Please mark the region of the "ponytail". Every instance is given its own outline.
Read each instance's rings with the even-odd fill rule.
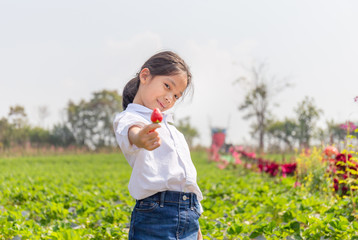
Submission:
[[[137,74],[137,76],[129,81],[125,86],[122,95],[123,100],[122,102],[123,110],[125,110],[127,108],[128,104],[132,103],[136,94],[138,91],[140,81],[139,78],[139,74]]]

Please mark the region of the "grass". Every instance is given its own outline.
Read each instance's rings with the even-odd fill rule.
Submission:
[[[127,190],[131,169],[122,154],[93,154],[12,158],[0,159],[0,239],[127,239],[130,216],[134,202]],[[205,211],[199,221],[205,239],[254,239],[261,236],[267,239],[318,239],[322,236],[332,239],[350,239],[357,235],[358,226],[352,215],[349,199],[324,198],[320,192],[310,192],[303,188],[293,188],[295,178],[272,178],[264,174],[254,173],[240,167],[221,170],[212,162],[208,162],[206,152],[193,152],[192,157],[198,172],[198,183],[204,195],[203,206]]]

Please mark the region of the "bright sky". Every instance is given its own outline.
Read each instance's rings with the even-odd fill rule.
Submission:
[[[7,117],[9,107],[18,104],[24,106],[32,124],[39,124],[38,107],[47,106],[51,115],[45,120],[48,127],[64,119],[63,111],[69,100],[89,99],[92,93],[103,89],[116,90],[121,93],[125,83],[133,77],[147,58],[161,50],[172,50],[182,56],[191,67],[195,90],[192,100],[181,103],[175,108],[175,118],[179,119],[190,116],[191,122],[201,133],[200,143],[207,145],[211,142],[209,125],[228,128],[227,141],[236,144],[250,140],[249,131],[250,122],[242,119],[243,113],[238,111],[238,105],[243,101],[244,91],[242,86],[232,84],[239,77],[245,75],[242,66],[250,67],[253,62],[266,62],[270,75],[280,79],[288,78],[294,86],[273,98],[280,105],[272,110],[278,119],[294,116],[294,109],[305,96],[314,97],[316,105],[324,111],[320,124],[324,126],[325,120],[332,119],[338,122],[348,119],[358,120],[358,103],[354,103],[354,97],[358,95],[358,1],[340,1],[330,0],[314,1],[304,0],[288,1],[284,0],[220,1],[161,0],[101,1],[0,1],[0,117]]]

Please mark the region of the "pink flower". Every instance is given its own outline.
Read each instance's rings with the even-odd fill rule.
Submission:
[[[236,158],[235,156],[235,164],[242,164],[242,163],[241,159],[237,156]]]
[[[223,169],[227,166],[223,164],[219,164],[218,167],[218,168],[222,170]]]
[[[214,157],[214,161],[219,162],[220,161],[220,157],[218,153],[215,153]]]
[[[345,130],[347,130],[352,131],[356,129],[356,125],[354,123],[350,122],[346,123],[348,124],[341,124],[340,127],[341,128]]]
[[[221,160],[221,161],[222,162],[217,165],[219,169],[225,169],[229,164],[229,162],[225,160]]]
[[[235,151],[243,151],[243,147],[241,146],[236,146],[235,149]]]
[[[354,99],[355,102],[358,102],[358,97],[357,95]]]
[[[231,146],[229,149],[230,154],[231,153],[234,153],[235,152],[234,147]]]
[[[337,156],[339,153],[337,149],[338,148],[336,148],[332,146],[327,146],[324,150],[325,155],[332,158],[333,157]]]

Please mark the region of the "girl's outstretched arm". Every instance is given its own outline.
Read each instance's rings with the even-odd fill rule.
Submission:
[[[203,240],[202,234],[200,229],[199,227],[197,240]]]
[[[158,125],[160,124],[154,123],[142,127],[135,125],[129,128],[128,133],[129,143],[134,144],[139,148],[143,148],[147,150],[151,151],[159,147],[161,143],[161,138],[160,140],[158,133],[154,130],[162,126]]]

